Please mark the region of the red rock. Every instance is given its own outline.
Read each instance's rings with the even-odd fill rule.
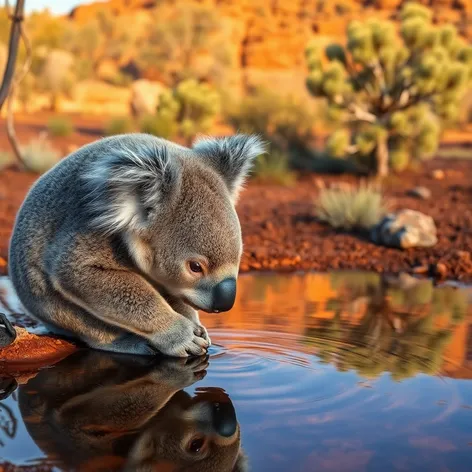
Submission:
[[[40,336],[30,333],[25,328],[15,327],[17,334],[16,340],[10,345],[0,350],[0,373],[12,373],[29,371],[33,371],[43,366],[50,365],[58,361],[67,356],[76,350],[76,346],[66,341],[48,336]]]

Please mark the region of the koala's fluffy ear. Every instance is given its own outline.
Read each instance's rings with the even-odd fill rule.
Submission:
[[[252,166],[254,159],[258,156],[266,152],[266,144],[257,135],[244,135],[240,134],[231,137],[219,138],[212,138],[204,137],[197,140],[193,146],[193,150],[204,158],[208,164],[222,176],[228,188],[234,202],[237,201],[241,188]]]
[[[179,188],[181,171],[178,163],[170,159],[166,147],[157,145],[124,145],[111,148],[105,158],[98,159],[93,163],[84,177],[86,189],[86,204],[92,218],[92,225],[107,234],[111,234],[127,230],[138,231],[146,228],[150,216],[159,206],[164,201],[168,202]]]

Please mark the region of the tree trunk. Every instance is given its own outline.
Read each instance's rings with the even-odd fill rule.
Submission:
[[[377,177],[386,177],[389,172],[389,155],[387,137],[379,137],[377,141],[376,152]]]

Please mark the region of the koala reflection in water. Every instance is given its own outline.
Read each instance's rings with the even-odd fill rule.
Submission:
[[[243,182],[255,157],[264,152],[264,144],[255,136],[238,135],[227,138],[205,138],[197,141],[191,149],[149,135],[129,134],[106,138],[85,146],[73,153],[40,178],[30,191],[17,216],[10,246],[9,265],[12,282],[25,309],[54,332],[79,338],[93,348],[121,353],[152,354],[156,352],[179,357],[205,354],[211,342],[206,329],[200,324],[197,309],[212,312],[228,311],[233,305],[236,293],[236,281],[242,249],[241,229],[234,206]]]
[[[193,397],[183,390],[204,377],[208,363],[205,357],[187,359],[163,358],[157,362],[147,357],[132,357],[89,350],[81,350],[49,369],[45,369],[19,389],[19,407],[28,432],[47,456],[62,470],[74,470],[140,472],[163,471],[242,472],[247,470],[247,460],[240,446],[240,429],[232,403],[224,391],[217,388],[198,389]]]

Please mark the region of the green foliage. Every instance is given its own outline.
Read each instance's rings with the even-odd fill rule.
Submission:
[[[105,134],[108,136],[127,133],[131,132],[133,128],[131,120],[127,117],[114,117],[109,121],[105,127]]]
[[[26,145],[21,147],[22,157],[27,169],[33,172],[41,174],[48,171],[51,168],[60,160],[60,154],[45,137],[40,136],[40,137],[33,139]]]
[[[306,154],[311,158],[310,148],[315,137],[314,126],[318,118],[314,111],[308,107],[298,99],[292,96],[284,96],[265,89],[257,89],[251,94],[243,98],[236,106],[228,107],[226,111],[228,120],[234,127],[242,132],[258,134],[271,143],[274,150],[287,155],[290,160],[290,165],[297,167],[300,159]]]
[[[177,135],[177,125],[175,120],[173,117],[164,115],[146,115],[141,118],[139,123],[139,127],[141,132],[149,134],[166,139],[169,139]]]
[[[346,150],[349,145],[350,141],[350,136],[348,131],[343,129],[335,131],[331,134],[327,141],[326,148],[327,153],[331,156],[337,158],[342,158],[346,156]]]
[[[253,179],[258,182],[268,184],[275,184],[285,186],[291,186],[295,183],[296,177],[294,173],[291,169],[287,155],[278,151],[277,151],[259,156],[256,160],[252,174]]]
[[[427,22],[431,22],[433,16],[431,10],[424,6],[413,2],[407,2],[403,8],[400,13],[401,20],[404,21],[413,18],[419,18]]]
[[[178,134],[184,138],[188,143],[199,133],[206,133],[211,129],[220,110],[221,104],[221,99],[219,93],[208,84],[201,83],[194,79],[188,79],[181,82],[171,91],[163,93],[160,97],[157,113],[155,120],[160,123],[160,126],[166,128],[168,133]]]
[[[382,195],[380,191],[371,186],[363,185],[358,188],[353,187],[336,189],[323,189],[320,193],[317,203],[317,214],[318,218],[333,227],[348,230],[356,229],[367,230],[371,228],[380,221],[386,210]]]
[[[63,47],[63,39],[67,31],[68,25],[64,19],[52,14],[49,10],[45,9],[46,10],[33,12],[28,17],[26,21],[27,30],[35,47],[36,48],[40,46],[50,49],[58,49]]]
[[[55,137],[65,137],[69,136],[73,133],[74,129],[72,122],[66,117],[56,116],[52,117],[48,120],[47,127],[50,134]]]
[[[329,116],[338,120],[344,128],[335,133],[328,142],[328,153],[337,157],[348,156],[367,165],[381,170],[380,160],[385,156],[383,143],[387,140],[390,167],[396,170],[402,170],[415,161],[420,161],[432,157],[437,149],[441,131],[447,125],[457,119],[461,102],[472,77],[472,48],[461,39],[453,25],[438,26],[432,22],[432,13],[427,7],[413,3],[406,3],[401,12],[401,24],[398,34],[393,23],[372,19],[362,22],[355,21],[350,23],[347,30],[347,46],[332,44],[323,52],[317,43],[309,44],[306,50],[306,60],[309,70],[306,83],[309,90],[314,96],[326,98]]]

